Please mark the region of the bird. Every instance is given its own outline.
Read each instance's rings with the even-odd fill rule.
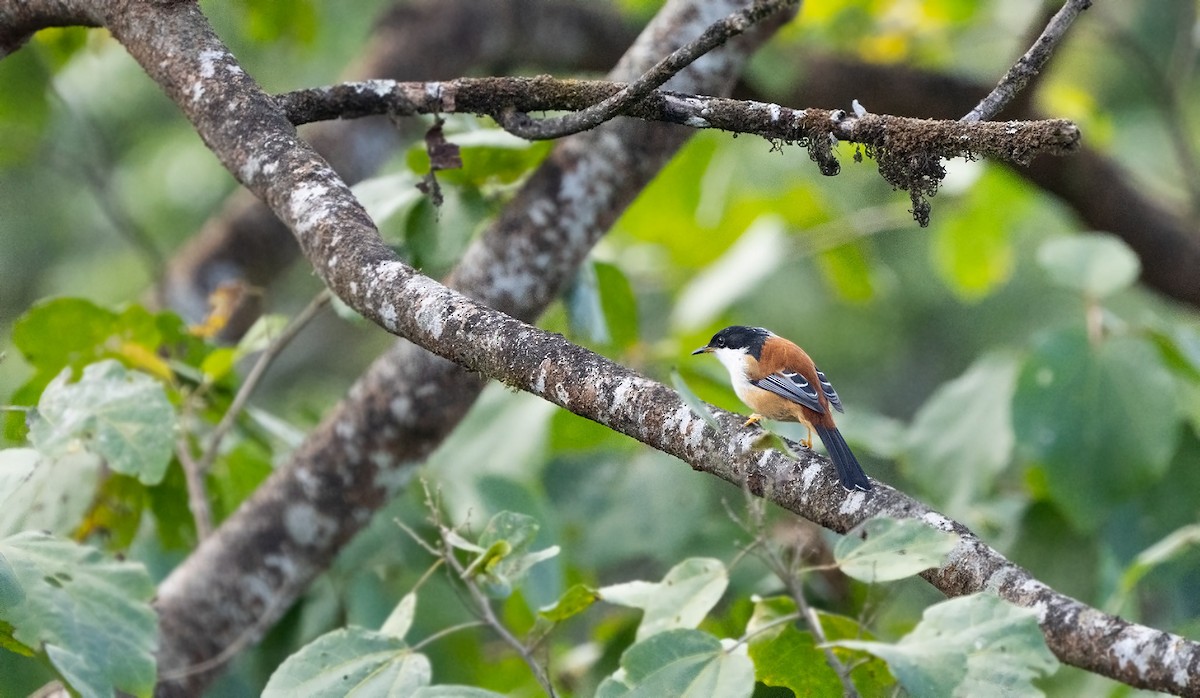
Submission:
[[[718,331],[706,345],[695,350],[691,354],[713,354],[728,370],[735,393],[754,412],[742,426],[749,426],[764,418],[780,421],[794,421],[806,426],[807,438],[800,443],[807,449],[812,449],[812,431],[816,431],[837,471],[841,485],[848,491],[870,491],[873,486],[836,426],[831,410],[844,411],[840,398],[824,374],[805,351],[796,344],[764,328],[734,325]]]

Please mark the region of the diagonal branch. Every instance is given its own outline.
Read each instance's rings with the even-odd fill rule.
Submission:
[[[594,128],[609,120],[629,105],[640,100],[699,58],[776,13],[800,5],[799,0],[756,0],[752,5],[736,12],[709,26],[698,38],[674,51],[640,76],[633,82],[601,101],[562,117],[534,120],[529,117],[526,109],[510,107],[492,112],[498,123],[510,133],[529,140],[543,140],[560,138]]]
[[[187,672],[250,632],[259,635],[296,599],[350,537],[362,528],[466,413],[483,384],[483,379],[403,341],[375,364],[277,473],[161,584],[157,601],[163,640],[159,664],[181,679],[159,687],[163,696],[199,691],[212,674]],[[127,44],[131,53],[164,85],[229,169],[269,203],[296,230],[309,259],[325,259],[319,271],[336,288],[359,288],[361,270],[396,261],[361,228],[358,210],[342,203],[343,189],[327,183],[324,164],[300,143],[278,113],[259,115],[261,92],[226,58],[217,40],[191,26],[204,18],[173,7],[165,19],[122,18],[114,32],[119,38],[183,36],[207,60],[199,65],[168,55],[166,46]],[[666,125],[631,122],[608,125],[562,142],[487,233],[471,247],[447,283],[519,317],[536,318],[555,297],[593,245],[686,138],[688,131]],[[610,77],[628,81],[657,60],[675,37],[690,37],[738,6],[742,0],[721,3],[672,0],[639,38]],[[769,22],[690,66],[677,77],[681,89],[715,92],[729,90],[746,57],[777,25]],[[289,159],[276,159],[276,143],[292,143]],[[221,104],[246,104],[232,120]],[[379,292],[389,280],[376,277],[369,285]],[[397,317],[402,309],[393,307],[384,314]],[[195,93],[207,95],[204,102],[188,98]]]
[[[993,118],[1040,72],[1049,59],[1056,47],[1078,15],[1091,6],[1093,0],[1066,0],[1063,6],[1052,18],[1042,33],[1030,48],[1006,73],[996,87],[967,114],[961,119],[965,122],[976,122]]]

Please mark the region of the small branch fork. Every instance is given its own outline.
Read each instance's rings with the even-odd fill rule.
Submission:
[[[744,10],[734,13],[708,27],[701,36],[668,55],[634,81],[600,102],[562,117],[539,120],[530,119],[526,110],[508,108],[492,113],[497,122],[510,133],[529,140],[543,140],[560,138],[596,127],[666,82],[681,70],[703,56],[776,12],[799,5],[799,0],[760,0]]]
[[[996,115],[1041,71],[1077,16],[1092,5],[1092,0],[1067,0],[1062,7],[1052,18],[1039,37],[1025,54],[1011,67],[993,90],[975,107],[960,120],[964,122],[973,123],[991,119]]]

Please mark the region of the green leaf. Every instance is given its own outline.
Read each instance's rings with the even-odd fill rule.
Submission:
[[[836,641],[833,645],[866,651],[886,660],[891,670],[911,696],[958,696],[974,698],[1043,695],[1031,682],[1039,676],[1053,674],[1059,663],[1047,648],[1034,610],[1014,606],[988,592],[952,599],[929,607],[915,629],[895,644],[848,640]]]
[[[1125,336],[1106,339],[1093,346],[1082,330],[1052,333],[1034,347],[1019,375],[1011,412],[1019,454],[1043,469],[1050,499],[1060,506],[1070,521],[1083,532],[1093,530],[1105,520],[1111,507],[1163,477],[1177,445],[1181,416],[1177,404],[1175,382],[1153,343],[1140,337]]]
[[[637,633],[637,639],[642,640],[662,631],[680,628],[695,628],[720,599],[728,584],[728,575],[724,566],[719,560],[708,558],[689,558],[674,566],[660,583],[637,581],[603,587],[597,592],[603,601],[620,605],[644,609],[644,616]]]
[[[585,263],[581,267],[564,295],[564,299],[571,336],[592,344],[603,345],[612,345],[613,336],[610,331],[602,302],[596,265]]]
[[[554,622],[559,622],[582,612],[591,606],[600,599],[598,590],[583,584],[574,584],[569,588],[551,605],[539,609],[538,612],[541,617]]]
[[[15,570],[4,555],[0,552],[0,613],[7,609],[22,603],[25,599],[25,593],[18,578]]]
[[[479,539],[479,545],[485,549],[467,568],[466,573],[480,576],[486,592],[497,598],[505,598],[533,566],[557,555],[561,549],[556,546],[533,552],[527,552],[536,538],[540,526],[533,517],[510,511],[502,511],[491,519]]]
[[[49,380],[67,367],[79,369],[102,358],[118,358],[131,366],[152,359],[161,342],[161,335],[156,317],[140,306],[131,306],[118,314],[84,299],[60,298],[37,303],[13,326],[13,341],[27,361]],[[160,376],[161,367],[151,371]]]
[[[413,694],[411,698],[506,698],[505,694],[498,693],[480,688],[468,686],[450,685],[439,685],[437,686],[424,686],[420,688]]]
[[[161,384],[144,374],[129,371],[116,361],[106,360],[86,367],[78,383],[68,384],[70,372],[65,370],[48,385],[39,402],[37,415],[30,429],[30,440],[44,454],[53,457],[69,453],[80,444],[89,451],[102,457],[114,471],[138,477],[146,485],[160,482],[172,457],[175,425],[175,414]]]
[[[1121,612],[1124,605],[1142,578],[1155,568],[1179,556],[1200,546],[1200,524],[1187,524],[1175,530],[1137,555],[1133,562],[1128,565],[1121,575],[1117,588],[1112,597],[1106,604],[1106,608],[1114,612]]]
[[[706,404],[691,390],[677,370],[673,368],[671,372],[671,379],[673,387],[688,407],[710,427],[719,434],[722,430],[721,425],[709,410]]]
[[[1015,255],[1010,232],[1019,228],[1020,219],[1028,208],[1025,203],[1029,198],[1024,186],[1013,176],[996,168],[988,168],[957,210],[949,211],[935,227],[933,241],[933,253],[936,270],[952,291],[963,300],[974,301],[986,297],[1009,280],[1014,268]]]
[[[51,81],[53,77],[47,69],[39,52],[32,50],[19,51],[9,51],[4,61],[0,63],[0,83],[6,86],[6,95],[0,102],[0,138],[6,145],[0,152],[0,165],[10,166],[33,157],[43,145],[41,136],[50,114],[48,95],[52,94]],[[43,35],[62,30],[42,30],[34,35],[35,40],[44,42]]]
[[[415,592],[409,592],[399,602],[380,628],[380,633],[403,640],[408,631],[411,627],[415,614],[417,598]]]
[[[827,282],[837,293],[840,298],[848,302],[864,303],[872,299],[875,293],[871,275],[870,265],[860,244],[846,244],[833,248],[822,253],[817,258],[822,273]]]
[[[267,314],[259,317],[248,330],[238,343],[233,361],[235,363],[245,357],[265,350],[283,331],[289,322],[289,318],[282,314]]]
[[[92,503],[99,480],[100,462],[98,456],[81,452],[65,454],[55,459],[43,456],[33,449],[10,449],[0,452],[0,535],[12,534],[24,530],[43,530],[64,536],[71,534],[80,524]]]
[[[843,689],[841,681],[807,627],[797,617],[797,610],[793,599],[781,596],[758,600],[746,628],[749,654],[755,665],[756,680],[767,685],[790,688],[797,696],[842,695]],[[851,677],[862,696],[885,695],[894,682],[882,660],[856,661],[851,650],[836,647],[831,650],[844,666],[853,666]],[[827,639],[872,639],[872,635],[854,619],[815,611]]]
[[[638,313],[636,298],[629,280],[619,268],[612,264],[598,262],[594,264],[599,297],[611,345],[618,348],[626,348],[634,344],[639,338]]]
[[[539,164],[549,152],[553,144],[545,141],[528,141],[512,135],[498,128],[482,128],[474,127],[469,130],[458,130],[459,123],[450,117],[447,121],[446,130],[447,140],[458,146],[463,165],[461,169],[440,171],[438,176],[448,183],[481,186],[494,183],[505,184],[515,182]],[[423,174],[429,171],[428,153],[423,142],[410,148],[407,154],[407,165],[416,173]]]
[[[1107,234],[1092,233],[1085,236],[1053,239],[1044,243],[1038,250],[1038,261],[1048,273],[1052,281],[1061,286],[1079,291],[1089,298],[1102,299],[1131,285],[1137,278],[1140,272],[1140,260],[1127,244],[1115,236]]]
[[[325,634],[286,659],[271,676],[262,694],[263,698],[289,698],[300,695],[310,698],[366,698],[370,696],[409,696],[430,683],[432,671],[428,659],[422,654],[414,652],[398,637],[352,626]]]
[[[408,170],[397,173],[362,180],[352,187],[352,191],[376,223],[381,226],[394,216],[406,216],[425,196],[416,186],[421,179]]]
[[[13,627],[13,637],[27,647],[45,652],[53,666],[73,689],[84,695],[112,695],[115,689],[139,696],[151,696],[156,678],[154,651],[157,643],[157,621],[149,602],[156,589],[141,564],[106,559],[98,550],[37,532],[27,532],[0,540],[0,551],[7,559],[26,597],[22,603],[0,609],[0,619]]]
[[[923,522],[913,519],[894,519],[876,516],[851,529],[835,546],[834,557],[843,572],[856,579],[870,583],[896,580],[912,576],[927,569],[940,566],[959,541],[959,537],[953,533],[935,530]]]
[[[638,642],[625,651],[621,658],[622,671],[604,680],[596,692],[596,698],[673,696],[680,698],[735,698],[752,695],[754,688],[754,667],[746,653],[746,644],[739,644],[730,651],[724,649],[720,640],[710,634],[691,629],[676,629],[663,632]]]
[[[965,509],[991,489],[996,478],[1011,461],[1014,444],[1011,406],[1015,387],[1018,364],[1012,356],[992,353],[980,359],[963,374],[938,388],[918,411],[908,432],[902,463],[906,475],[949,509]]]

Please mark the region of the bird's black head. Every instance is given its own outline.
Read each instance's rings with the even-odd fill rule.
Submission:
[[[759,327],[731,326],[721,330],[714,335],[707,345],[696,350],[692,354],[709,353],[721,349],[744,350],[751,355],[757,357],[761,352],[763,342],[772,335],[768,330]]]

